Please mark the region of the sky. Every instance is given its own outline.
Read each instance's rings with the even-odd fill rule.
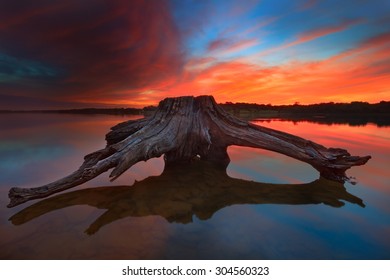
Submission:
[[[279,105],[283,104],[363,101],[373,103],[390,99],[390,0],[301,0],[297,1],[277,0],[160,0],[66,0],[0,0],[0,109],[44,109],[98,107],[141,107],[158,104],[163,98],[190,95],[213,95],[218,102],[242,102]]]

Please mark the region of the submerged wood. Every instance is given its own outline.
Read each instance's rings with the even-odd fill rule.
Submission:
[[[105,226],[127,217],[141,217],[157,215],[164,218],[169,222],[184,223],[192,223],[194,215],[203,221],[212,217],[217,211],[231,205],[248,204],[268,204],[291,205],[323,204],[335,207],[343,207],[347,201],[365,208],[364,202],[360,198],[348,193],[343,183],[332,181],[322,178],[306,184],[273,184],[248,181],[229,177],[226,172],[214,164],[204,161],[195,161],[190,165],[168,166],[161,175],[148,178],[131,186],[100,187],[96,188],[83,189],[61,194],[45,199],[25,208],[8,219],[15,225],[21,225],[29,222],[39,217],[57,210],[79,205],[86,205],[100,209],[105,211],[84,231],[91,236]]]
[[[153,116],[139,120],[127,121],[114,126],[106,136],[107,144],[105,148],[85,156],[84,162],[78,170],[68,176],[49,184],[34,188],[11,188],[9,192],[10,203],[7,207],[13,207],[33,199],[43,198],[55,193],[77,186],[94,178],[104,172],[113,168],[110,177],[112,182],[137,162],[164,155],[165,164],[169,165],[192,161],[196,158],[218,164],[223,170],[227,167],[230,160],[227,153],[227,146],[234,145],[265,149],[283,154],[309,164],[319,171],[321,176],[327,179],[342,182],[347,179],[345,171],[351,167],[365,164],[371,157],[351,156],[346,150],[338,148],[328,148],[308,140],[287,133],[267,128],[243,121],[229,114],[219,107],[212,96],[202,96],[196,97],[187,96],[175,98],[168,98],[161,101],[156,112]]]

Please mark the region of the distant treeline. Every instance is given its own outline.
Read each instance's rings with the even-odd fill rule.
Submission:
[[[245,103],[233,103],[229,102],[219,105],[224,106],[225,110],[237,110],[260,111],[276,111],[280,113],[308,114],[336,114],[340,113],[345,114],[355,114],[367,113],[371,114],[382,113],[390,113],[390,102],[386,101],[382,101],[375,104],[371,104],[367,102],[336,103],[333,102],[316,104],[306,105],[301,105],[297,103],[293,105],[280,105]]]
[[[297,103],[293,105],[277,105],[249,103],[235,103],[229,102],[222,104],[218,104],[223,108],[230,113],[247,120],[264,119],[280,119],[294,121],[307,121],[325,124],[339,124],[346,123],[350,125],[365,125],[368,123],[373,123],[379,126],[390,126],[390,101],[382,101],[373,105],[367,102],[335,103],[334,102],[306,105],[301,105]],[[158,107],[150,106],[143,109],[145,115],[152,114]]]
[[[72,114],[99,114],[122,115],[140,115],[144,114],[144,110],[143,109],[131,108],[84,108],[82,109],[73,109],[51,110],[17,110],[0,110],[0,113],[51,113]]]
[[[294,121],[300,121],[304,120],[330,124],[333,123],[348,123],[352,125],[364,125],[370,122],[377,124],[379,126],[390,126],[390,101],[382,101],[376,104],[372,104],[365,102],[337,103],[332,102],[307,105],[293,104],[295,105],[279,105],[246,103],[233,103],[229,102],[222,104],[218,104],[225,110],[239,117],[250,120],[257,119],[266,119],[277,118]],[[87,108],[81,109],[49,110],[17,111],[3,110],[0,113],[54,113],[77,114],[100,114],[123,115],[152,115],[157,108],[156,106],[148,106],[141,109],[133,108]]]
[[[327,124],[338,123],[347,123],[353,125],[364,125],[371,122],[381,126],[390,126],[390,102],[386,101],[373,104],[365,102],[338,103],[333,102],[307,105],[293,104],[295,105],[274,105],[239,103],[232,103],[230,102],[220,105],[227,111],[238,116],[249,119],[260,119],[277,118],[294,121],[300,121],[304,120]]]

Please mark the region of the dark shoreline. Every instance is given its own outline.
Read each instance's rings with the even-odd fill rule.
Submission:
[[[260,104],[236,103],[232,103],[218,104],[226,111],[240,118],[248,120],[256,120],[265,121],[273,119],[296,122],[307,121],[322,124],[348,124],[354,126],[360,126],[372,123],[380,127],[390,126],[390,102],[384,101],[379,102],[381,103],[371,104],[364,102],[340,103],[326,103],[307,105],[301,105],[297,104],[291,105],[281,105],[277,106]],[[156,106],[149,106],[141,109],[135,108],[90,108],[74,109],[52,110],[0,110],[0,114],[6,114],[15,113],[19,114],[32,113],[80,114],[94,115],[98,114],[115,115],[141,115],[148,116],[153,114],[156,109]]]
[[[0,110],[0,114],[9,113],[25,114],[26,113],[45,113],[68,114],[95,114],[118,115],[142,115],[145,113],[144,109],[128,108],[85,108],[81,109],[74,109],[52,110]]]

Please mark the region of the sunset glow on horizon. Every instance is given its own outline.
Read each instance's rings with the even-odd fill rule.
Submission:
[[[213,95],[217,102],[242,102],[278,105],[299,103],[303,104],[362,101],[373,103],[390,100],[390,2],[382,0],[368,1],[334,1],[328,0],[276,1],[256,0],[236,1],[232,0],[198,1],[185,0],[115,1],[92,0],[82,1],[71,0],[67,1],[10,1],[0,0],[0,109],[37,109],[95,107],[142,107],[156,104],[164,98],[187,95]]]

